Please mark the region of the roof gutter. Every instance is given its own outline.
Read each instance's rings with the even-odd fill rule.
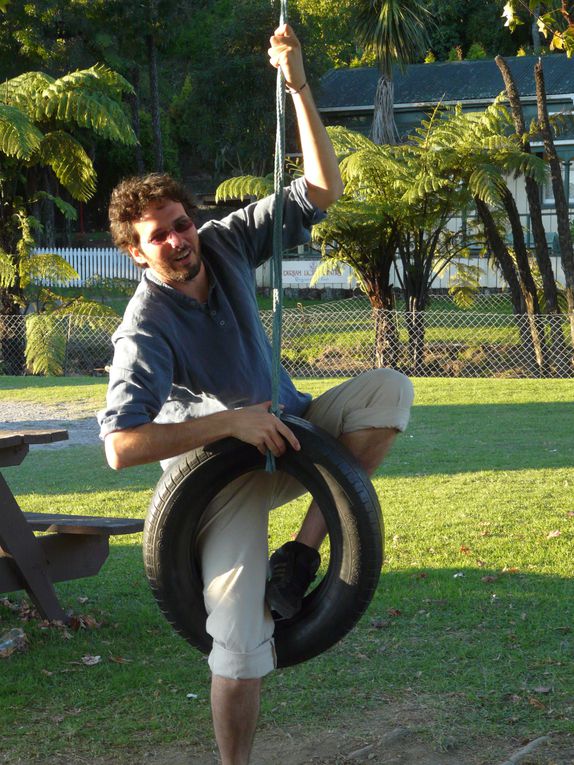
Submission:
[[[494,101],[494,98],[487,98],[464,100],[453,100],[431,101],[404,103],[394,103],[394,111],[415,111],[423,108],[434,107],[439,103],[445,106],[453,106],[458,104],[462,104],[466,106],[482,106],[490,104]],[[369,105],[349,106],[318,107],[319,112],[328,113],[340,112],[349,113],[372,113],[374,110],[374,104]],[[546,96],[546,100],[549,102],[569,100],[574,103],[574,93],[566,93]],[[536,103],[536,96],[531,95],[521,97],[522,103]]]

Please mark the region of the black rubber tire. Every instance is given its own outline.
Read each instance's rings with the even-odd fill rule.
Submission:
[[[383,524],[378,498],[368,477],[348,452],[333,437],[302,419],[286,415],[284,419],[302,444],[299,453],[289,448],[284,456],[276,460],[276,468],[293,476],[311,493],[323,513],[328,528],[331,552],[327,571],[321,582],[304,598],[302,610],[293,619],[276,621],[275,638],[278,666],[284,667],[310,659],[334,645],[355,625],[369,604],[378,582],[383,559]],[[194,554],[196,534],[201,515],[213,497],[234,479],[251,471],[265,469],[265,459],[256,448],[235,439],[225,439],[177,461],[159,480],[145,523],[143,546],[145,570],[153,592],[161,610],[174,629],[200,651],[210,652],[212,640],[205,630],[206,615],[198,560]]]

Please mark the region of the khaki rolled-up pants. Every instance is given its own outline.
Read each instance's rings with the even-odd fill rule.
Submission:
[[[274,622],[264,600],[268,560],[268,515],[270,510],[287,502],[305,491],[299,483],[287,474],[256,471],[236,479],[223,489],[208,506],[198,537],[202,566],[208,632],[213,638],[213,647],[209,657],[209,666],[214,674],[233,679],[259,678],[273,670],[276,664],[273,638]],[[376,369],[364,373],[329,390],[311,402],[304,417],[336,437],[344,433],[373,428],[393,428],[401,432],[407,428],[413,397],[412,384],[403,374],[389,369]]]

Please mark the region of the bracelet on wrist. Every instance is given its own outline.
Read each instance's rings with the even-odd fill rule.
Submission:
[[[298,89],[293,87],[293,86],[286,82],[285,87],[286,85],[286,91],[292,95],[300,93],[307,85],[307,81],[305,81],[303,85],[299,88]]]

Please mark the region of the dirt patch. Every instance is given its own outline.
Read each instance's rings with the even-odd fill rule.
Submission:
[[[354,765],[360,763],[373,763],[377,765],[574,765],[574,738],[564,735],[525,739],[470,739],[462,726],[458,732],[450,731],[437,739],[436,729],[424,704],[417,701],[412,704],[385,704],[379,710],[346,716],[335,723],[324,721],[322,727],[266,727],[258,731],[250,765]],[[216,749],[183,742],[151,748],[117,751],[105,757],[94,757],[73,753],[50,758],[50,765],[132,765],[218,765]],[[46,760],[35,759],[33,765],[48,765]],[[20,760],[10,765],[32,765]]]
[[[69,440],[30,448],[53,449],[64,448],[77,445],[97,444],[101,442],[99,438],[99,427],[91,404],[79,401],[55,405],[37,404],[26,402],[18,402],[0,401],[0,420],[3,424],[3,428],[7,430],[42,429],[64,429],[68,431]]]

